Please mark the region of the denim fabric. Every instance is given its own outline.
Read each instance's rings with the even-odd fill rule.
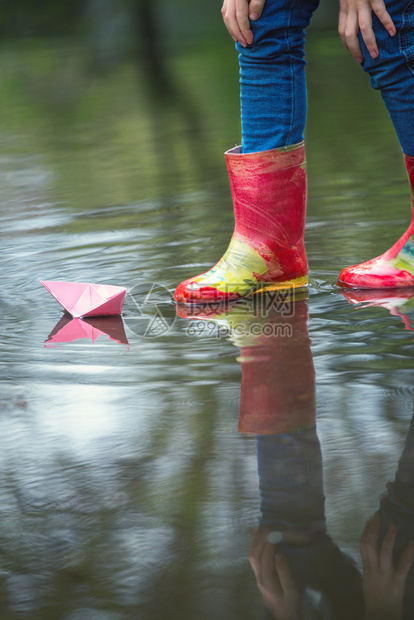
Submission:
[[[305,30],[309,23],[313,12],[317,7],[320,0],[267,0],[263,13],[259,20],[251,24],[254,40],[251,46],[244,48],[239,44],[235,45],[239,52],[241,99],[242,143],[242,152],[257,152],[302,142],[307,110],[304,50]]]
[[[375,59],[371,58],[360,35],[360,41],[364,59],[362,65],[363,69],[369,74],[371,85],[380,91],[394,125],[399,140],[403,151],[406,155],[414,156],[414,2],[405,0],[385,0],[386,7],[392,18],[398,32],[393,38],[389,35],[376,16],[373,14],[373,26],[380,55]]]
[[[262,16],[257,22],[251,23],[255,42],[246,49],[238,44],[240,71],[242,138],[242,152],[253,152],[276,148],[300,142],[303,138],[307,110],[304,50],[305,31],[318,4],[318,0],[267,0]],[[369,75],[372,86],[380,91],[395,127],[403,151],[406,155],[414,156],[414,0],[384,0],[397,29],[397,34],[392,38],[373,13],[373,26],[379,50],[378,59],[371,59],[360,34],[361,47],[364,59],[362,67]]]

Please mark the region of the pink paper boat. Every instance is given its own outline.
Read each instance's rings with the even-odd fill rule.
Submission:
[[[126,288],[117,286],[86,283],[80,283],[56,281],[41,281],[41,283],[62,306],[70,314],[75,318],[91,316],[113,315],[117,315],[121,314],[124,300],[126,292]]]
[[[86,320],[78,318],[73,318],[66,314],[61,318],[52,331],[45,342],[45,346],[50,346],[55,343],[72,342],[81,339],[85,339],[89,338],[94,343],[99,336],[106,335],[111,339],[121,344],[129,344],[126,336],[122,319],[120,316],[110,316],[91,318]]]

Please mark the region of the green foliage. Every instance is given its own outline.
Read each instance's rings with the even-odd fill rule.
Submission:
[[[54,36],[72,32],[79,27],[80,22],[85,6],[85,0],[44,0],[40,3],[34,3],[30,0],[6,0],[0,3],[0,31],[2,38],[8,37],[42,35],[47,36]]]

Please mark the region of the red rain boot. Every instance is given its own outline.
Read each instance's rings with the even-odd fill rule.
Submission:
[[[364,263],[345,268],[341,272],[338,279],[339,286],[361,289],[414,287],[414,201],[413,197],[414,187],[414,157],[404,155],[405,163],[411,189],[411,224],[399,240],[385,253]]]
[[[307,187],[304,142],[295,145],[257,153],[240,154],[240,146],[226,152],[225,157],[229,175],[234,207],[235,229],[227,251],[214,267],[201,275],[187,279],[177,287],[174,299],[182,303],[234,300],[254,293],[269,290],[306,287],[307,283],[307,261],[304,244]]]

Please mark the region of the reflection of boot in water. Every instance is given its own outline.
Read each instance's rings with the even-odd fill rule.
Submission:
[[[178,317],[199,321],[211,322],[219,328],[219,333],[228,336],[235,346],[241,347],[250,344],[260,344],[276,332],[280,334],[284,331],[289,335],[290,329],[289,325],[277,327],[280,323],[278,316],[283,320],[294,315],[296,303],[307,298],[307,290],[284,291],[271,291],[253,296],[253,298],[235,301],[212,302],[187,305],[176,304],[176,313]],[[202,330],[202,324],[199,331],[205,334],[208,329]],[[276,323],[275,328],[270,325]]]
[[[240,356],[242,375],[240,406],[239,431],[243,433],[264,434],[274,434],[311,426],[315,424],[315,375],[307,327],[308,309],[306,300],[296,300],[292,304],[290,315],[285,316],[280,312],[271,312],[263,326],[262,333],[255,341],[242,346]]]
[[[277,292],[256,297],[252,301],[215,303],[193,306],[177,306],[177,315],[198,322],[199,328],[194,330],[195,334],[202,332],[203,322],[209,323],[241,349],[239,360],[242,368],[239,431],[243,433],[268,434],[290,430],[303,426],[312,426],[315,422],[315,383],[314,370],[307,327],[308,309],[305,293],[296,292],[292,294]]]
[[[355,304],[362,304],[360,308],[369,307],[383,307],[389,310],[391,315],[400,317],[407,330],[414,331],[414,288],[406,288],[408,289],[380,290],[359,290],[341,291],[341,294],[346,298],[348,302]]]

